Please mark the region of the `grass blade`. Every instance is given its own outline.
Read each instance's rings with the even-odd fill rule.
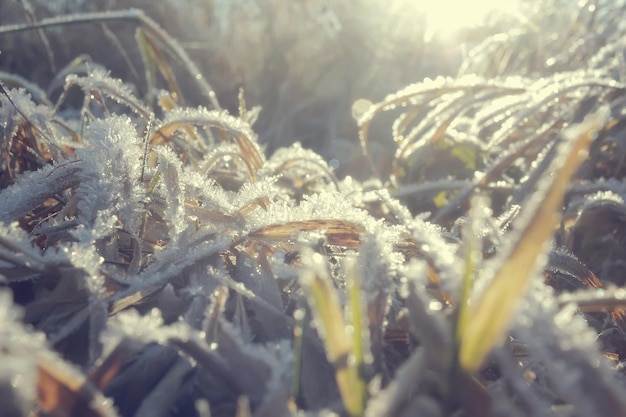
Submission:
[[[581,156],[585,154],[598,128],[603,125],[605,116],[600,111],[587,122],[569,131],[562,143],[557,145],[557,153],[554,164],[558,167],[553,174],[539,183],[539,190],[527,200],[529,210],[521,213],[517,223],[517,230],[521,231],[509,249],[506,259],[496,270],[491,283],[471,310],[470,317],[459,330],[461,346],[459,356],[461,367],[470,372],[478,370],[485,357],[504,332],[529,279],[533,276],[534,270],[531,266],[535,265],[544,252],[545,244],[551,237],[559,220],[560,205],[569,184],[569,180],[582,162]]]
[[[360,416],[364,414],[365,398],[364,383],[361,379],[354,351],[353,335],[348,333],[340,300],[327,271],[325,261],[322,255],[310,252],[302,258],[309,266],[301,274],[301,282],[307,294],[308,301],[315,316],[320,334],[324,342],[328,361],[334,366],[336,379],[344,406],[350,416]]]
[[[361,243],[360,235],[365,231],[363,226],[349,221],[329,219],[314,220],[294,221],[284,224],[275,224],[266,226],[251,233],[248,237],[254,239],[279,240],[290,239],[299,232],[316,231],[323,231],[327,239],[329,244],[341,246],[348,248],[358,248]]]
[[[348,294],[348,318],[350,322],[353,348],[353,362],[352,366],[356,368],[357,376],[357,381],[354,381],[353,390],[361,404],[365,403],[367,392],[364,377],[362,373],[365,369],[366,364],[371,363],[371,354],[368,344],[369,336],[367,331],[368,327],[364,321],[367,317],[362,301],[362,293],[357,274],[357,269],[354,257],[348,257],[345,264],[346,272],[346,283]]]

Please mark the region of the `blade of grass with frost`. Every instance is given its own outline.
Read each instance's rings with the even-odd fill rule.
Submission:
[[[553,175],[539,185],[540,189],[527,202],[533,211],[520,214],[518,225],[519,234],[509,250],[506,259],[495,272],[491,283],[471,310],[469,318],[459,330],[461,344],[459,358],[462,367],[471,372],[478,370],[485,357],[504,332],[527,283],[534,271],[533,267],[544,250],[545,244],[551,237],[558,222],[558,214],[561,202],[568,186],[570,179],[582,162],[582,157],[593,139],[594,134],[604,123],[608,111],[600,111],[587,122],[565,133],[565,141],[559,145],[555,159],[560,166]]]
[[[362,302],[362,294],[357,275],[356,263],[354,258],[348,257],[345,264],[346,274],[346,283],[348,294],[348,318],[350,322],[353,347],[353,362],[352,366],[356,368],[358,380],[354,382],[353,389],[358,390],[358,394],[362,399],[364,404],[367,392],[364,378],[361,373],[367,360],[369,363],[371,354],[367,343],[369,339],[367,332],[367,323],[363,323],[367,317]]]
[[[150,33],[138,28],[136,37],[141,50],[142,50],[142,58],[151,60],[150,66],[153,72],[152,77],[155,82],[155,77],[154,70],[158,68],[163,78],[166,82],[169,90],[178,103],[183,99],[181,90],[178,82],[171,67],[164,59],[153,37],[148,34]],[[150,98],[152,93],[157,90],[148,91]],[[155,84],[150,87],[155,87]]]
[[[176,97],[182,97],[180,92],[166,92],[158,95],[158,104],[166,113],[178,108],[181,98],[176,99]],[[186,126],[182,128],[189,138],[191,138],[200,150],[206,152],[208,148],[204,140],[197,135],[195,130],[190,126]],[[215,141],[209,129],[206,131],[209,143],[214,143]]]
[[[148,102],[150,103],[156,91],[156,60],[153,55],[153,51],[148,44],[144,31],[140,28],[138,28],[135,33],[135,37],[144,66],[146,83]]]
[[[0,71],[0,85],[6,86],[6,89],[24,89],[32,98],[37,104],[43,104],[49,107],[53,107],[45,91],[41,89],[38,85],[17,74],[7,73],[9,72]]]
[[[465,256],[464,259],[465,263],[463,276],[463,280],[459,305],[457,312],[455,335],[457,352],[454,354],[458,355],[458,349],[460,349],[462,338],[462,331],[468,324],[470,317],[471,309],[470,300],[474,281],[479,270],[482,257],[481,248],[481,243],[478,236],[484,226],[484,219],[486,215],[490,214],[488,197],[475,196],[472,200],[471,210],[469,216],[469,224],[466,224],[463,231],[463,239]],[[455,369],[458,364],[454,362],[453,366]],[[453,359],[457,360],[458,356]]]
[[[348,334],[343,312],[340,301],[326,269],[325,261],[322,255],[304,250],[302,259],[306,262],[306,266],[300,277],[302,285],[306,292],[309,304],[316,320],[320,334],[324,342],[328,361],[334,366],[337,383],[344,406],[350,416],[360,416],[364,414],[365,398],[365,392],[361,388],[364,384],[359,375],[359,369],[354,358],[353,342],[352,335]]]
[[[180,109],[176,108],[169,112],[163,124],[153,133],[150,142],[153,146],[160,143],[168,140],[176,130],[183,128],[188,129],[195,125],[204,127],[217,129],[224,134],[230,136],[239,149],[249,172],[254,183],[256,176],[256,171],[264,165],[265,161],[257,144],[257,137],[248,124],[240,119],[232,116],[225,112],[213,110],[209,111],[204,109]]]
[[[530,149],[545,143],[551,138],[549,134],[555,126],[550,126],[550,129],[543,129],[538,132],[536,136],[520,145],[513,146],[511,151],[506,151],[489,167],[488,167],[479,180],[470,183],[458,192],[449,203],[438,210],[431,220],[436,223],[444,223],[455,216],[459,207],[463,207],[468,199],[476,189],[485,189],[505,171],[509,168],[514,161]]]
[[[357,248],[361,243],[360,236],[365,230],[362,225],[350,221],[329,219],[327,220],[314,220],[294,221],[284,224],[275,224],[266,226],[254,231],[247,236],[250,238],[256,239],[279,240],[284,240],[292,238],[296,233],[306,231],[323,231],[326,236],[328,243],[349,248]]]
[[[433,81],[426,81],[422,83],[410,85],[393,94],[386,97],[381,102],[371,105],[366,110],[352,111],[357,118],[357,123],[359,127],[359,137],[363,153],[368,156],[368,137],[370,125],[375,116],[381,113],[393,110],[399,107],[412,106],[419,106],[427,102],[445,95],[462,91],[485,89],[501,90],[503,93],[518,94],[524,91],[521,87],[502,85],[492,82],[488,82],[483,79],[473,76],[468,76],[452,82],[450,79],[446,79],[441,77]]]
[[[120,79],[111,77],[108,72],[99,68],[90,71],[87,76],[80,76],[76,74],[70,74],[66,77],[65,84],[65,89],[69,89],[70,86],[79,86],[87,97],[96,92],[108,97],[118,103],[126,105],[130,109],[147,120],[151,118],[151,111],[140,101],[135,97],[130,86]]]

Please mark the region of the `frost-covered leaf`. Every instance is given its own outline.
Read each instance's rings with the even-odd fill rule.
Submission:
[[[89,125],[85,135],[87,142],[85,147],[76,152],[82,169],[80,185],[76,188],[76,194],[80,199],[78,206],[78,221],[89,229],[93,228],[91,240],[111,234],[116,221],[121,221],[123,229],[134,236],[138,235],[144,208],[145,190],[140,182],[141,166],[143,158],[142,143],[136,132],[136,128],[128,117],[112,116],[106,119],[94,121]]]
[[[519,229],[517,238],[511,245],[508,254],[497,267],[492,281],[474,305],[464,328],[460,329],[460,342],[461,346],[459,356],[461,364],[464,368],[473,371],[478,369],[488,352],[503,332],[517,302],[522,294],[527,282],[534,272],[532,268],[528,270],[528,266],[536,264],[546,240],[550,238],[556,225],[557,214],[569,180],[581,163],[580,153],[585,153],[595,131],[604,124],[605,115],[600,114],[585,124],[569,132],[567,139],[555,155],[553,164],[558,164],[553,178],[540,184],[540,188],[527,204],[530,208],[527,213],[520,215],[517,222]],[[503,310],[504,305],[508,311]]]
[[[328,360],[335,369],[336,379],[346,411],[352,416],[358,416],[363,414],[366,399],[365,382],[360,374],[363,363],[356,361],[354,341],[350,334],[355,330],[349,331],[344,317],[344,312],[327,271],[324,259],[320,254],[305,253],[305,268],[300,275],[300,281],[306,292],[309,305],[316,318],[316,326],[324,342]],[[362,350],[360,360],[364,359]]]
[[[77,161],[68,161],[54,166],[48,165],[37,171],[23,174],[17,178],[14,184],[0,191],[0,221],[7,223],[17,220],[41,204],[47,199],[69,188],[76,186],[80,181],[78,174],[80,167]]]
[[[288,383],[282,378],[283,372],[275,357],[263,347],[244,344],[239,334],[231,326],[219,319],[208,343],[204,334],[193,330],[183,322],[168,326],[164,326],[159,313],[153,310],[148,317],[141,317],[136,313],[128,311],[118,315],[113,326],[115,332],[146,342],[154,341],[160,344],[148,348],[138,356],[132,367],[112,381],[110,391],[115,397],[131,381],[142,381],[140,385],[147,387],[146,378],[153,380],[161,378],[153,367],[158,363],[160,369],[172,374],[164,378],[152,391],[147,398],[162,396],[161,401],[170,401],[182,393],[172,392],[179,384],[170,385],[169,390],[164,387],[190,371],[189,365],[183,366],[180,360],[176,359],[170,346],[174,346],[194,358],[199,378],[217,379],[231,398],[226,400],[234,401],[239,395],[247,395],[253,409],[260,415],[287,415]],[[142,413],[153,409],[151,402],[146,401],[141,407]],[[202,387],[197,388],[202,393]]]
[[[74,367],[63,361],[57,354],[50,351],[42,337],[23,326],[19,320],[18,308],[12,303],[10,294],[3,290],[0,294],[0,342],[3,359],[0,366],[0,384],[3,412],[18,416],[30,414],[38,409],[53,415],[70,415],[80,409],[83,415],[97,417],[115,417],[117,414],[109,401]]]
[[[344,221],[338,220],[319,220],[301,221],[297,221],[279,225],[272,225],[266,226],[249,234],[248,237],[254,239],[277,240],[286,240],[294,238],[299,232],[316,231],[323,231],[330,244],[352,248],[360,246],[360,235],[365,230],[359,225]]]
[[[30,238],[15,222],[8,225],[0,223],[0,259],[14,267],[27,269],[37,274],[41,274],[48,273],[53,274],[58,273],[58,268],[69,265],[69,261],[64,250],[59,253],[44,253],[32,244]]]
[[[201,126],[207,128],[215,128],[223,135],[230,137],[237,146],[251,174],[251,178],[255,178],[256,171],[264,165],[264,158],[256,142],[256,135],[247,123],[222,111],[212,110],[208,110],[204,108],[197,109],[175,109],[169,112],[160,127],[152,134],[151,141],[152,144],[157,144],[168,140],[176,130],[189,126]]]
[[[65,79],[65,90],[74,85],[79,86],[84,92],[87,97],[95,93],[104,95],[112,99],[118,103],[127,105],[132,110],[143,117],[148,118],[150,114],[149,110],[136,98],[130,85],[124,84],[122,80],[113,78],[105,71],[100,68],[95,68],[85,76],[80,76],[76,74],[69,74]]]
[[[588,415],[597,415],[616,416],[625,412],[626,404],[620,393],[622,384],[611,371],[609,365],[598,350],[596,344],[596,336],[577,312],[573,303],[559,310],[558,303],[549,289],[544,288],[542,283],[536,280],[531,285],[528,295],[521,303],[520,312],[515,321],[514,330],[519,339],[528,345],[531,358],[537,360],[545,370],[545,375],[549,380],[553,394],[574,405],[575,411]]]

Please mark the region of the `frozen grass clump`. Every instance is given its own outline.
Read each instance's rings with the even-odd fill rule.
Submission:
[[[624,86],[617,59],[623,28],[614,23],[611,5],[587,24],[605,37],[583,40],[547,68],[515,67],[530,51],[515,40],[522,29],[533,35],[534,14],[503,38],[491,38],[469,56],[458,77],[442,77],[409,85],[377,101],[361,100],[354,103],[354,139],[362,145],[362,170],[373,174],[367,181],[337,174],[331,163],[303,143],[263,145],[258,107],[248,108],[262,90],[239,90],[237,105],[224,106],[184,47],[138,10],[80,14],[0,27],[0,37],[98,23],[121,50],[136,50],[142,62],[126,61],[132,76],[119,78],[85,57],[59,68],[48,85],[37,86],[26,73],[2,75],[0,102],[0,335],[0,408],[16,416],[207,416],[283,416],[336,414],[350,416],[619,416],[625,414],[623,364],[626,347],[622,254],[624,225]],[[308,44],[319,48],[343,36],[337,25],[371,43],[371,21],[345,20],[341,4],[322,12],[308,3],[283,10],[278,20],[306,12],[319,18],[301,29],[306,33],[319,25],[327,30]],[[289,48],[285,57],[298,70],[300,89],[336,85],[297,66],[298,50]],[[275,106],[297,120],[299,111],[284,96]],[[131,33],[112,33],[107,26],[130,21]],[[264,134],[290,131],[279,119]],[[589,8],[572,9],[573,18],[584,21]],[[493,58],[501,61],[498,75],[479,71],[493,66]],[[216,2],[219,17],[238,11]],[[264,20],[247,35],[264,35]],[[232,66],[244,48],[225,57]],[[594,51],[579,46],[604,40]],[[512,61],[498,58],[496,43]],[[545,18],[562,19],[550,7]],[[264,2],[260,14],[272,9]]]

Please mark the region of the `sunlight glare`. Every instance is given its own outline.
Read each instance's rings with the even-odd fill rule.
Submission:
[[[471,28],[481,25],[490,14],[495,13],[502,13],[516,16],[519,12],[519,0],[476,0],[472,1],[462,0],[407,0],[416,11],[424,15],[426,20],[426,25],[425,40],[430,40],[434,37],[438,37],[444,39],[451,39],[461,28]]]

